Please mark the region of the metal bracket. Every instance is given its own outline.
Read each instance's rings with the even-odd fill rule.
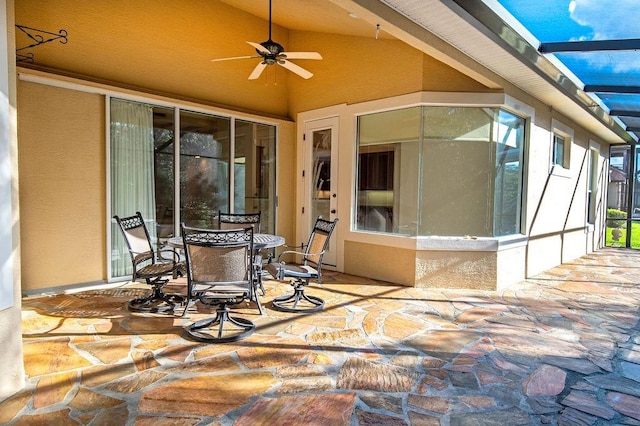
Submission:
[[[23,62],[34,63],[34,56],[32,52],[26,53],[20,53],[23,51],[47,43],[58,40],[63,44],[68,44],[68,33],[66,30],[62,29],[55,33],[21,25],[15,24],[16,28],[24,33],[33,42],[27,46],[21,47],[16,49],[16,60],[18,63]]]

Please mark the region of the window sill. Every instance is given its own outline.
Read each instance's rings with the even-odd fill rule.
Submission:
[[[510,235],[512,236],[496,237],[439,237],[435,236],[429,237],[414,237],[416,240],[416,248],[419,250],[435,250],[458,251],[499,251],[516,247],[522,245],[527,245],[528,239],[525,235]]]
[[[570,178],[571,176],[570,170],[559,165],[552,165],[551,169],[549,174],[555,176],[566,178]]]
[[[528,242],[528,237],[524,235],[520,234],[501,237],[476,237],[470,236],[466,237],[452,236],[421,236],[417,237],[411,236],[404,236],[396,234],[376,233],[369,233],[365,231],[352,231],[347,239],[356,242],[401,248],[423,251],[491,251],[495,252],[515,248],[521,246],[525,246]]]

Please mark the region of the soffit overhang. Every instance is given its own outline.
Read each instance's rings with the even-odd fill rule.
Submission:
[[[606,142],[614,144],[625,143],[636,143],[635,139],[570,78],[568,71],[541,54],[527,37],[514,29],[509,22],[482,1],[474,0],[330,0],[342,7],[355,13],[373,24],[382,22],[381,28],[395,37],[448,64],[491,88],[498,88],[504,85],[504,79],[572,120]]]

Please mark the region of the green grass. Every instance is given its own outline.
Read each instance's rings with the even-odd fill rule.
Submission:
[[[625,247],[627,230],[626,228],[619,228],[621,233],[620,237],[615,241],[612,234],[613,228],[607,226],[606,233],[606,246],[621,247]],[[640,248],[640,223],[636,223],[632,223],[631,236],[631,248]]]

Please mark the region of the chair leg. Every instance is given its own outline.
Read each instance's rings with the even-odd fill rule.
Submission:
[[[255,279],[250,292],[250,301],[255,301],[258,307],[260,314],[264,316],[264,311],[258,293],[258,288],[262,288],[262,294],[264,297],[265,291],[262,282],[262,267],[256,267],[255,275]]]
[[[184,297],[177,295],[164,293],[163,287],[169,281],[165,279],[148,280],[146,282],[152,286],[152,293],[148,296],[134,299],[128,302],[128,309],[135,312],[156,313],[163,313],[173,311],[177,305],[184,303]]]
[[[262,276],[262,271],[261,269],[260,274],[258,277],[258,286],[260,289],[261,295],[265,297],[266,293],[263,283]]]
[[[258,307],[260,314],[260,315],[264,315],[264,312],[260,298],[257,293],[255,288],[253,291],[253,297]]]
[[[255,326],[252,321],[239,317],[232,317],[229,313],[229,308],[225,304],[217,308],[215,317],[211,318],[207,318],[193,323],[185,327],[185,331],[188,336],[197,341],[211,343],[220,343],[237,341],[251,335],[255,330]]]
[[[291,283],[294,289],[294,293],[290,295],[280,296],[273,299],[272,304],[281,311],[302,313],[319,311],[323,309],[325,303],[323,299],[315,296],[305,294],[304,289],[308,285],[308,281],[297,280]]]

